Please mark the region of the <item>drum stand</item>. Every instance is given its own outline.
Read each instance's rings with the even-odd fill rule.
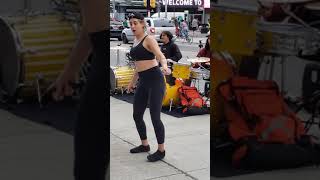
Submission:
[[[270,62],[269,77],[267,77],[267,69],[268,67],[266,65],[265,70],[264,79],[271,80],[273,80],[274,70],[276,57],[280,57],[281,59],[281,74],[280,85],[280,89],[283,95],[286,95],[287,93],[285,84],[286,78],[286,61],[288,56],[286,55],[271,55],[269,60],[267,60],[267,64],[268,63]]]
[[[285,83],[286,79],[286,61],[289,55],[290,56],[298,56],[299,54],[295,52],[289,53],[290,54],[278,52],[280,53],[272,53],[271,55],[269,76],[268,80],[273,80],[274,68],[275,62],[274,62],[276,57],[280,57],[281,59],[281,81],[280,79],[281,87],[281,91],[283,95],[287,95]],[[317,34],[320,34],[320,31],[314,28],[296,15],[295,13],[285,7],[284,3],[283,5],[280,5],[280,7],[287,16],[288,14],[288,16],[283,23],[284,23],[290,19],[288,18],[292,18],[308,29],[312,30],[313,31]],[[268,79],[266,78],[267,76],[267,70],[265,70],[265,79]]]
[[[120,50],[118,48],[117,51],[117,62],[116,66],[120,66],[120,56],[119,58],[120,54]]]
[[[42,75],[38,73],[36,76],[36,81],[35,79],[36,83],[36,87],[37,85],[36,89],[37,93],[37,97],[40,108],[44,107],[43,106],[42,101],[42,96],[40,83],[43,79]]]

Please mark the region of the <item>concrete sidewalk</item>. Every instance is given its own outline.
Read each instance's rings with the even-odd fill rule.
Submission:
[[[0,123],[1,127],[0,134],[0,179],[3,180],[73,180],[73,138],[69,135],[58,131],[52,128],[34,123],[22,118],[16,116],[4,110],[0,109]]]
[[[176,118],[162,113],[161,117],[166,129],[166,137],[165,141],[166,147],[166,156],[163,161],[152,163],[146,161],[147,153],[135,154],[130,154],[129,150],[133,147],[141,143],[132,117],[132,104],[110,97],[111,103],[111,107],[110,111],[111,115],[111,165],[110,174],[111,180],[144,180],[148,179],[167,180],[184,180],[193,179],[206,180],[210,179],[210,124],[210,119],[209,115],[193,116],[181,118]],[[148,137],[152,154],[157,148],[157,144],[150,117],[148,108],[145,115]]]

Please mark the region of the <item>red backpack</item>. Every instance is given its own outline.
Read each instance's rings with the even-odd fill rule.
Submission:
[[[205,106],[206,108],[206,104],[203,98],[198,91],[196,87],[192,87],[186,86],[185,85],[181,87],[178,90],[180,98],[180,102],[183,108],[183,113],[200,114],[198,113],[203,114],[203,112],[201,111]]]
[[[294,113],[290,111],[283,99],[278,89],[277,85],[274,81],[249,79],[245,77],[235,77],[219,85],[218,90],[223,99],[225,115],[228,126],[228,133],[233,141],[238,142],[244,142],[250,139],[255,139],[255,141],[261,144],[295,144],[305,133],[304,127],[301,121]],[[248,147],[245,143],[235,149],[232,160],[234,165],[238,166],[240,162],[248,153]]]

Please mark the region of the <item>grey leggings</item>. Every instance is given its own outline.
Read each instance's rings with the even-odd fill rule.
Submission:
[[[151,118],[157,139],[158,144],[164,144],[165,132],[164,126],[160,118],[161,110],[162,106],[162,102],[165,92],[165,84],[164,77],[159,67],[157,66],[144,71],[139,72],[139,82],[135,93],[133,107],[133,116],[139,135],[141,140],[147,140],[146,126],[144,121],[143,116],[149,102]]]

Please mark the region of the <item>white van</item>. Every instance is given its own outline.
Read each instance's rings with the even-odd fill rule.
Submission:
[[[172,38],[174,39],[176,38],[175,33],[175,27],[174,23],[170,20],[163,18],[145,18],[146,21],[148,25],[147,30],[147,34],[154,36],[157,41],[160,42],[160,35],[162,32],[163,31],[168,31],[172,33],[174,37]],[[131,27],[126,27],[122,32],[122,33],[121,37],[124,44],[126,44],[130,41],[132,41],[134,40],[134,36],[130,28]]]
[[[183,12],[167,12],[167,19],[171,20],[173,17],[178,17],[180,16],[183,20],[185,16],[185,13]],[[165,18],[165,12],[160,12],[160,18]],[[158,13],[156,13],[151,16],[153,18],[158,18]]]

